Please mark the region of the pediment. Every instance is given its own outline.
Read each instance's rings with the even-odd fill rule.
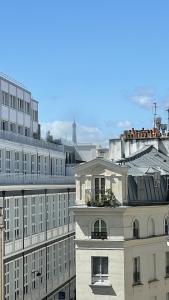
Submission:
[[[92,174],[90,175],[96,174],[94,175],[100,174],[100,175],[105,173],[112,173],[122,175],[127,175],[128,169],[128,167],[124,166],[122,167],[116,164],[111,161],[99,158],[97,158],[95,159],[90,161],[79,165],[75,167],[75,172],[77,175],[88,174]]]

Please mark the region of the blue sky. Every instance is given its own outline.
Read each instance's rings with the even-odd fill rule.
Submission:
[[[151,126],[153,118],[152,113],[152,102],[157,101],[159,114],[163,115],[163,122],[167,121],[165,110],[169,103],[169,0],[144,0],[140,1],[132,0],[43,0],[30,1],[17,0],[13,1],[5,0],[0,3],[1,14],[0,23],[0,70],[21,82],[32,91],[33,96],[39,101],[40,114],[39,115],[43,130],[51,128],[52,132],[57,136],[70,137],[71,129],[71,122],[75,116],[78,126],[78,137],[80,141],[104,142],[110,138],[116,136],[125,129],[132,127],[138,128]]]

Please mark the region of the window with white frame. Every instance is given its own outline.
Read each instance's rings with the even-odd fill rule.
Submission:
[[[24,295],[28,294],[28,256],[24,256]]]
[[[43,232],[44,228],[43,227],[43,198],[41,195],[39,198],[39,232]]]
[[[91,234],[91,238],[94,239],[107,239],[107,229],[105,221],[101,219],[97,219],[99,220],[96,220],[93,226],[93,230]]]
[[[20,262],[18,258],[16,261],[15,259],[14,266],[14,286],[15,300],[17,300],[17,299],[19,300],[19,296],[20,296],[19,293],[20,286],[19,285],[19,274],[20,276],[19,264]]]
[[[9,150],[6,150],[6,173],[10,173],[11,171],[11,154]]]
[[[19,152],[15,152],[15,173],[19,173]]]
[[[55,198],[53,194],[52,199],[53,197],[52,202],[52,213],[53,227],[54,229],[56,226],[56,218],[57,220],[56,215],[56,211],[55,202]]]
[[[34,174],[35,172],[35,155],[31,155],[31,174]]]
[[[108,282],[108,257],[94,257],[93,255],[92,260],[92,284],[104,284]]]
[[[41,170],[41,157],[39,154],[37,157],[37,173],[40,174]]]
[[[48,157],[44,157],[44,172],[46,176],[47,174],[47,163]]]
[[[10,107],[14,109],[16,109],[17,105],[16,100],[16,96],[12,95],[10,95]]]
[[[141,279],[140,270],[140,257],[134,257],[133,262],[133,284],[140,284]]]
[[[26,174],[27,172],[27,154],[25,153],[23,153],[23,174]]]
[[[102,200],[102,196],[103,198],[105,194],[105,178],[103,177],[97,177],[99,178],[95,178],[94,185],[95,189],[94,187],[94,196],[96,201]]]
[[[15,198],[14,215],[14,233],[15,239],[19,239],[20,237],[20,232],[19,219],[20,215],[19,217],[19,198]]]
[[[32,230],[32,234],[35,234],[36,232],[36,199],[37,198],[33,197],[31,199],[31,220]]]
[[[59,243],[58,244],[58,258],[59,262],[58,263],[59,269],[59,273],[62,273],[62,246],[61,242]]]
[[[25,196],[24,198],[24,235],[25,237],[28,236],[28,200]]]
[[[32,289],[35,289],[36,287],[36,254],[34,251],[32,254],[32,274],[31,272],[32,278]]]
[[[8,300],[10,296],[10,265],[11,264],[7,263],[5,265],[5,300]]]
[[[9,106],[9,94],[7,92],[3,91],[2,92],[2,104],[6,106]]]
[[[9,241],[10,239],[10,222],[9,224],[10,220],[9,216],[10,209],[9,211],[10,199],[8,198],[6,199],[5,200],[5,214],[4,218],[5,224],[5,241]]]
[[[54,244],[53,247],[53,275],[55,278],[58,274],[57,265],[58,267],[57,259],[58,253],[57,248],[57,244]]]

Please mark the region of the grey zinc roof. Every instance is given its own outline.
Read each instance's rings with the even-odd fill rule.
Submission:
[[[162,176],[163,175],[169,175],[169,157],[165,155],[160,152],[155,148],[152,146],[146,146],[141,150],[136,152],[132,155],[123,159],[116,161],[116,163],[124,165],[124,164],[128,166],[129,167],[128,174],[130,175],[137,176],[148,175],[152,174],[156,172],[160,172]]]

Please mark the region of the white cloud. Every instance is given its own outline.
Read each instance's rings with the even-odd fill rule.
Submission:
[[[141,107],[149,109],[151,109],[153,105],[153,102],[155,102],[155,95],[154,90],[150,88],[140,87],[134,91],[134,93],[128,98],[133,101]]]
[[[109,142],[108,141],[108,140],[100,129],[96,127],[85,126],[80,124],[77,124],[77,139],[79,143],[90,143],[104,145]],[[72,122],[64,121],[53,121],[55,122],[47,123],[41,123],[41,129],[42,137],[45,138],[46,136],[47,131],[50,131],[54,138],[61,138],[66,139],[71,141],[72,139]]]
[[[119,128],[128,129],[132,127],[132,123],[130,121],[126,120],[127,121],[118,121],[117,124],[118,129]]]

